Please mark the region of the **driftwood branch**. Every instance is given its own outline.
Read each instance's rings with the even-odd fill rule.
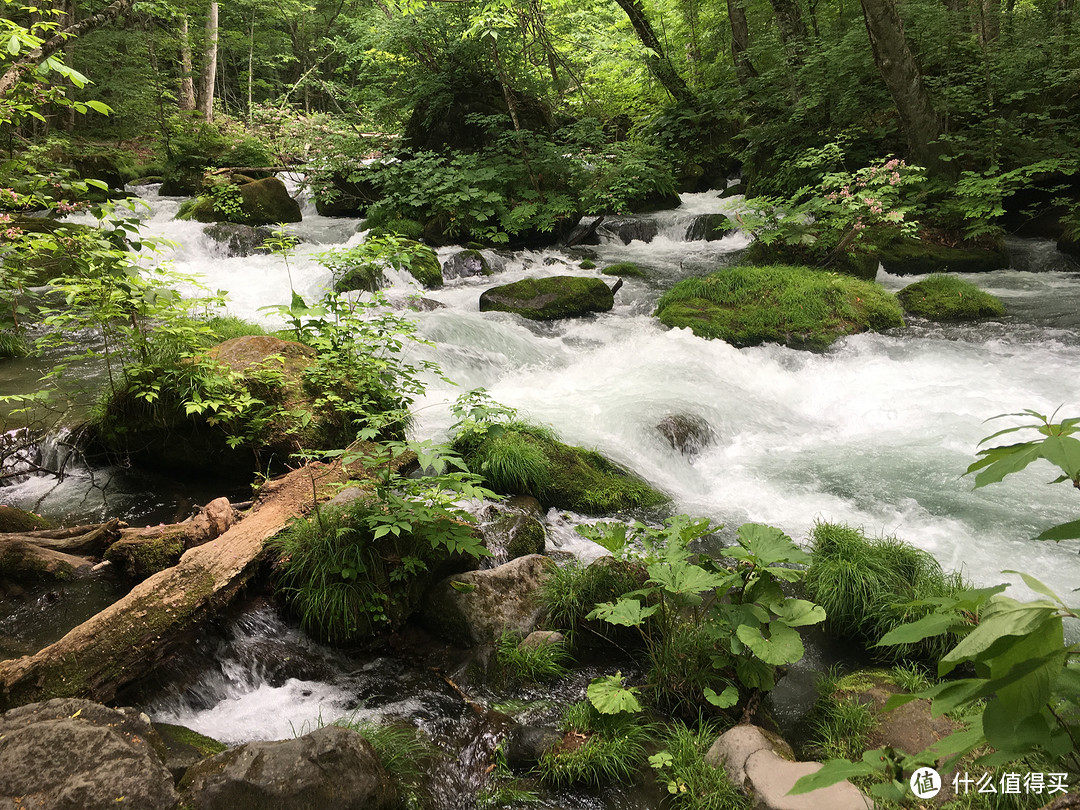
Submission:
[[[124,597],[34,655],[0,663],[0,710],[53,697],[78,696],[104,702],[111,701],[122,687],[153,672],[187,639],[186,632],[231,602],[258,569],[265,541],[312,505],[312,480],[318,480],[322,490],[345,479],[338,465],[311,464],[264,486],[253,509],[240,521],[215,540],[185,551],[179,563],[138,584]]]

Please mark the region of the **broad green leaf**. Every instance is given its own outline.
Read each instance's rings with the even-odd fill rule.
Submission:
[[[1000,595],[986,607],[978,625],[958,643],[956,647],[943,657],[939,665],[939,674],[944,675],[960,662],[977,658],[1001,638],[1012,636],[1021,636],[1033,632],[1056,613],[1056,606],[1041,602],[1022,603]]]
[[[738,638],[759,658],[766,664],[777,665],[792,663],[801,659],[805,651],[801,638],[797,631],[782,623],[772,622],[767,625],[769,637],[763,635],[762,628],[744,624],[739,626],[736,631]]]
[[[1005,569],[1002,573],[1013,574],[1019,575],[1028,587],[1032,590],[1048,597],[1062,605],[1063,603],[1060,597],[1046,585],[1034,577],[1024,572],[1009,569]]]
[[[978,471],[974,485],[976,489],[992,483],[1000,482],[1006,476],[1024,469],[1033,462],[1043,456],[1039,443],[1028,442],[1021,444],[992,448],[980,452],[982,459],[970,465],[965,474]]]
[[[809,562],[810,556],[797,547],[791,539],[780,529],[762,524],[748,523],[739,527],[737,534],[740,545],[757,559],[759,565],[769,565],[780,562]],[[746,555],[737,555],[737,549],[730,549],[731,555],[737,557]]]
[[[728,685],[719,695],[712,689],[708,687],[703,688],[703,693],[707,701],[711,704],[720,708],[729,708],[737,703],[739,696],[737,688],[733,685]]]
[[[1080,520],[1077,520],[1058,525],[1044,531],[1035,538],[1037,540],[1049,540],[1056,541],[1080,539]]]
[[[112,112],[112,108],[102,102],[95,100],[87,100],[86,105],[95,111],[101,114],[108,115]]]
[[[944,633],[957,624],[959,620],[957,616],[943,613],[932,613],[916,621],[896,627],[885,634],[875,646],[879,647],[886,646],[915,643],[924,639]]]
[[[591,682],[587,688],[587,697],[595,708],[602,714],[614,714],[622,712],[640,712],[642,707],[631,689],[623,686],[623,679],[620,671],[614,675],[598,677]]]
[[[1080,480],[1080,440],[1069,436],[1050,436],[1042,441],[1042,453],[1043,457],[1060,468],[1072,480]]]
[[[723,584],[726,576],[713,574],[698,566],[683,562],[677,563],[658,563],[648,566],[649,581],[663,588],[670,593],[675,594],[693,595],[716,588]]]
[[[659,605],[644,607],[638,600],[622,598],[617,601],[599,604],[586,617],[590,619],[599,619],[608,623],[621,626],[636,627],[659,609]]]
[[[789,627],[805,626],[819,623],[825,620],[826,616],[824,608],[809,601],[797,599],[788,599],[772,608]]]
[[[878,770],[866,762],[859,762],[855,763],[840,759],[826,761],[819,770],[798,779],[787,795],[799,795],[830,786],[839,782],[849,779],[873,774]]]

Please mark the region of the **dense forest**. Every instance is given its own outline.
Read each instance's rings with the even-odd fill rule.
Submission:
[[[1080,22],[1074,0],[195,0],[1,0],[0,54],[0,793],[58,807],[258,807],[680,809],[927,807],[967,810],[1080,808],[1080,648],[1076,605],[1080,428],[1074,385],[1080,366]],[[77,764],[39,767],[61,749]]]

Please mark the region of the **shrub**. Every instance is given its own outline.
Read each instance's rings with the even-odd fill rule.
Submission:
[[[902,289],[897,295],[906,312],[935,321],[947,321],[966,320],[1005,315],[1005,308],[1000,299],[982,290],[971,282],[950,275],[933,274]]]
[[[654,314],[668,327],[689,327],[699,337],[720,339],[739,347],[775,342],[798,348],[823,350],[840,337],[858,332],[904,326],[902,312],[894,296],[875,283],[804,267],[772,265],[760,267],[738,266],[700,278],[682,280],[661,297]]]
[[[889,630],[927,615],[934,610],[924,600],[955,596],[966,587],[960,574],[945,574],[932,556],[893,537],[867,538],[860,530],[842,524],[816,523],[811,534],[812,556],[805,580],[808,594],[826,610],[826,628],[842,637],[859,641],[882,660],[923,659],[936,661],[957,642],[956,635],[930,637],[918,643],[879,648],[873,648]]]

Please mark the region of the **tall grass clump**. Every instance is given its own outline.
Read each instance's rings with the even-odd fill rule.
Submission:
[[[605,557],[587,566],[575,558],[562,565],[552,567],[540,589],[539,599],[545,612],[547,627],[564,632],[571,644],[576,644],[580,633],[587,627],[586,616],[596,608],[597,604],[615,600],[622,594],[640,587],[645,575],[643,569],[635,571],[630,563]],[[611,632],[613,626],[595,621],[596,632]]]
[[[512,631],[505,631],[496,644],[496,660],[501,670],[514,680],[527,683],[539,683],[555,680],[564,676],[569,672],[567,665],[570,657],[564,642],[546,643],[535,645],[522,645],[522,635]]]
[[[665,806],[678,810],[748,810],[751,802],[729,779],[724,768],[713,768],[703,758],[721,731],[715,724],[705,723],[695,728],[677,722],[668,728],[664,739],[665,753],[651,758],[661,784],[666,783],[669,799]]]
[[[668,327],[689,327],[698,337],[720,339],[739,347],[775,342],[794,347],[823,350],[839,337],[869,330],[904,326],[902,311],[895,297],[877,283],[810,268],[785,265],[732,267],[704,277],[690,278],[679,282],[660,298],[654,314]]]
[[[567,733],[561,744],[545,752],[537,767],[542,780],[560,787],[581,784],[599,787],[611,782],[630,783],[646,759],[646,745],[653,740],[653,728],[638,715],[625,712],[614,714],[601,714],[587,700],[569,706],[564,715],[563,730]]]
[[[917,643],[882,647],[873,647],[885,634],[899,625],[915,621],[933,611],[933,605],[924,604],[926,600],[954,596],[967,587],[960,573],[945,573],[931,555],[894,537],[869,538],[860,530],[848,525],[818,522],[811,532],[812,557],[805,580],[808,595],[827,611],[826,629],[841,637],[860,642],[879,660],[892,661],[909,659],[937,661],[958,642],[956,634],[934,636]]]
[[[218,343],[237,337],[266,335],[267,331],[257,324],[232,315],[222,315],[208,318],[207,325]]]

